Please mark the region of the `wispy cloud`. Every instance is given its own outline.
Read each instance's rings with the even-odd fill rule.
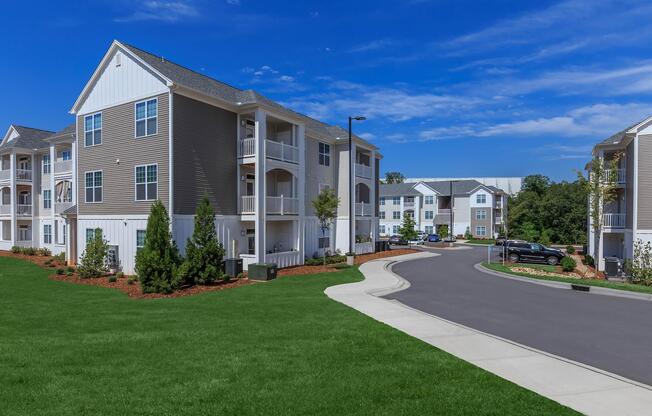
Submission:
[[[187,1],[178,0],[174,1],[150,0],[142,3],[130,14],[126,16],[116,18],[114,21],[124,23],[142,21],[157,21],[169,23],[175,23],[180,21],[199,17],[200,13],[194,5]]]
[[[390,39],[377,39],[379,40],[374,40],[364,43],[355,46],[348,51],[351,53],[359,53],[379,50],[394,46],[395,46],[399,43],[397,41]]]

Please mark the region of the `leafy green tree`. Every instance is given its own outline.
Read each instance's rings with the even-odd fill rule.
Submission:
[[[394,184],[403,183],[405,179],[405,176],[401,173],[396,171],[392,171],[390,172],[386,172],[385,175],[385,183],[388,184]]]
[[[108,242],[103,239],[101,228],[94,229],[94,236],[86,243],[86,248],[81,257],[79,266],[77,270],[81,278],[96,278],[101,276],[108,271],[107,263],[108,247]]]
[[[337,216],[337,209],[340,203],[340,199],[336,195],[334,190],[330,188],[325,188],[315,199],[311,201],[316,216],[319,222],[322,233],[322,237],[324,237],[326,232],[335,220]],[[324,248],[324,256],[323,254],[324,266],[326,263],[326,251]]]
[[[416,223],[412,215],[404,215],[403,221],[401,226],[399,230],[399,234],[404,240],[409,241],[416,240],[418,237],[418,233],[415,228]]]
[[[178,288],[181,282],[176,277],[180,259],[176,245],[173,243],[170,231],[170,223],[167,211],[161,201],[157,201],[152,205],[148,221],[146,231],[144,246],[136,255],[136,264],[135,269],[141,284],[144,293],[169,293]]]
[[[209,284],[222,277],[224,273],[222,262],[225,253],[223,246],[218,240],[215,225],[215,215],[214,210],[210,203],[209,198],[205,195],[200,202],[196,210],[194,222],[194,228],[192,237],[187,240],[186,249],[186,258],[179,272],[179,278],[183,280],[185,284]]]
[[[546,193],[551,183],[550,179],[546,176],[538,174],[530,175],[524,178],[523,185],[523,190],[526,191],[533,192],[539,195],[542,195]]]

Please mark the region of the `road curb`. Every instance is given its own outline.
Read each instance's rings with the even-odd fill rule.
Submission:
[[[639,300],[648,301],[652,301],[652,294],[647,294],[595,286],[582,285],[580,280],[577,284],[532,278],[496,271],[487,268],[480,263],[474,265],[475,269],[481,272],[499,277],[538,285],[567,290],[573,290],[592,294]],[[587,286],[590,290],[584,290]]]

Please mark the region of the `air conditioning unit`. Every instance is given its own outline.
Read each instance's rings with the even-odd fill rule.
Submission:
[[[115,245],[109,245],[108,247],[107,262],[110,273],[115,273],[119,271],[120,267],[119,246]]]

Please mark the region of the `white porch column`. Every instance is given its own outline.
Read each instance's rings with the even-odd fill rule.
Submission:
[[[55,228],[55,220],[56,204],[57,198],[55,192],[55,168],[54,168],[56,161],[56,149],[54,144],[50,146],[50,167],[51,165],[50,174],[50,181],[49,185],[51,197],[51,216],[52,238],[52,245],[56,244],[56,237],[58,236],[58,232]],[[71,154],[72,157],[72,151]]]
[[[16,205],[17,204],[16,189],[16,155],[14,151],[10,155],[10,202],[11,206],[10,210],[11,226],[11,231],[10,236],[12,245],[16,245],[17,237]]]
[[[354,142],[351,145],[351,154],[349,155],[349,159],[351,162],[351,174],[349,179],[351,182],[352,195],[350,195],[349,208],[349,219],[350,225],[349,232],[346,233],[349,235],[349,246],[355,253],[355,240],[356,218],[355,203],[357,202],[356,193],[356,173],[355,169],[357,148]],[[347,246],[347,250],[349,249]]]
[[[378,237],[378,220],[377,209],[379,208],[377,204],[376,185],[376,154],[375,150],[372,150],[370,158],[371,176],[370,202],[373,210],[371,224],[371,240],[374,244]]]
[[[36,210],[35,203],[36,181],[37,176],[36,161],[36,157],[34,153],[32,153],[31,158],[31,176],[32,174],[31,183],[30,197],[31,211],[31,247],[38,247],[40,235],[38,231],[35,226],[35,220],[37,225],[39,223],[35,219],[36,215],[35,214]],[[54,167],[51,165],[52,169]]]
[[[419,231],[423,231],[422,228],[420,204],[420,201],[421,197],[419,196],[415,196],[414,199],[415,209],[414,211],[416,226]]]
[[[305,147],[305,126],[301,124],[292,129],[296,132],[295,139],[295,143],[299,149],[299,162],[298,191],[299,210],[298,233],[298,247],[300,254],[300,261],[302,265],[305,257],[305,223],[306,225],[305,214],[306,204],[310,202],[306,200],[305,171]]]
[[[255,112],[255,142],[256,152],[255,175],[255,248],[256,262],[261,263],[265,262],[266,246],[266,170],[265,172],[266,158],[265,140],[266,136],[266,112],[258,108]]]

